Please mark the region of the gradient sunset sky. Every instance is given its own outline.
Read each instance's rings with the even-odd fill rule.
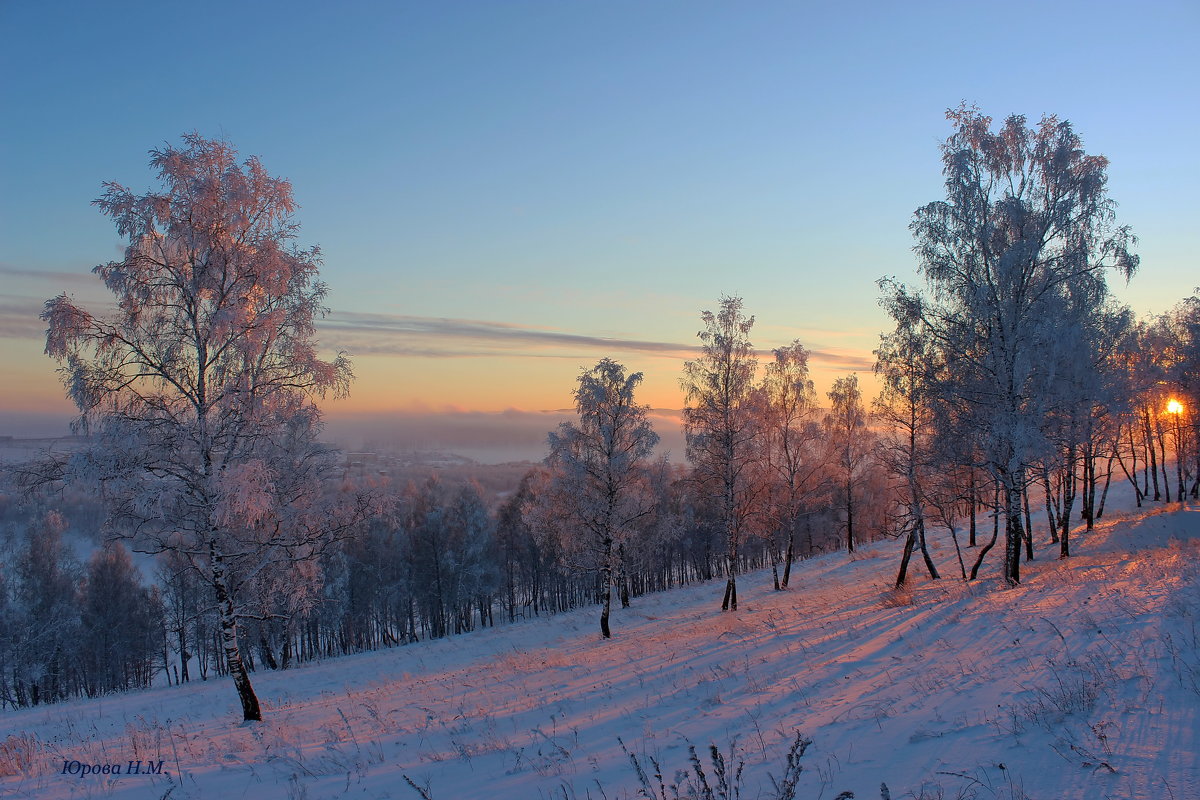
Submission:
[[[62,290],[98,307],[106,298],[90,268],[119,256],[123,243],[91,203],[106,179],[143,191],[155,185],[146,152],[189,131],[224,138],[294,184],[302,244],[321,244],[332,312],[319,331],[323,345],[351,352],[357,377],[350,399],[325,404],[330,430],[355,448],[375,429],[408,446],[525,445],[533,458],[558,409],[569,408],[578,372],[606,355],[646,374],[641,400],[666,411],[683,405],[677,378],[695,343],[700,311],[735,293],[758,319],[752,340],[763,350],[799,339],[811,349],[818,392],[847,370],[870,376],[873,349],[887,325],[873,281],[886,274],[917,282],[908,224],[916,207],[943,196],[938,145],[949,133],[945,110],[965,100],[992,116],[1056,114],[1073,122],[1088,151],[1110,157],[1110,194],[1140,240],[1141,272],[1116,294],[1141,314],[1163,312],[1200,284],[1200,62],[1195,55],[1200,9],[1196,2],[975,3],[637,2],[109,2],[24,3],[0,0],[0,435],[65,434],[72,412],[43,347],[42,303]]]

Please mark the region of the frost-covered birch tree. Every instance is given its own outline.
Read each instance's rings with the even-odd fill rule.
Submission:
[[[688,458],[693,464],[693,480],[717,501],[721,526],[725,529],[727,582],[721,610],[737,610],[736,579],[739,567],[739,547],[755,509],[754,504],[763,487],[755,474],[759,454],[758,429],[752,401],[755,375],[758,363],[749,335],[755,318],[745,316],[741,297],[722,297],[719,312],[702,311],[705,328],[697,334],[702,344],[702,356],[685,363],[681,384],[687,398],[683,414]]]
[[[847,551],[852,554],[855,549],[855,521],[856,501],[863,481],[869,455],[871,439],[856,373],[835,380],[828,396],[831,402],[831,409],[824,419],[828,443],[831,453],[830,462],[836,475],[835,481],[839,488],[842,511],[845,517]]]
[[[875,371],[882,381],[881,392],[875,403],[875,416],[882,422],[886,432],[880,443],[879,450],[884,467],[904,487],[900,493],[900,532],[905,535],[905,543],[895,585],[898,589],[906,583],[909,560],[918,546],[931,579],[939,579],[940,575],[929,552],[926,536],[927,505],[930,491],[930,473],[936,469],[948,467],[948,463],[937,464],[932,441],[937,414],[936,399],[930,388],[941,365],[934,363],[936,357],[929,338],[923,335],[920,322],[913,325],[899,325],[894,332],[884,335],[876,352],[877,360]]]
[[[98,482],[106,500],[111,533],[132,539],[135,549],[147,552],[175,551],[205,580],[218,614],[224,661],[235,683],[245,720],[262,719],[239,643],[239,624],[254,612],[245,603],[261,578],[278,584],[281,572],[314,561],[329,541],[363,515],[364,495],[327,490],[326,481],[335,465],[331,453],[316,441],[321,422],[315,399],[346,392],[351,376],[346,358],[320,359],[313,322],[324,314],[325,285],[317,280],[320,250],[297,248],[291,183],[268,174],[256,157],[240,162],[232,145],[190,133],[181,145],[151,150],[151,166],[158,171],[161,187],[141,195],[112,182],[95,203],[127,242],[123,258],[93,269],[115,300],[115,309],[94,314],[64,294],[47,301],[42,317],[48,323],[46,353],[57,361],[69,396],[81,411],[79,425],[94,433],[94,446],[65,463],[62,477]],[[311,582],[292,580],[291,592],[312,592]]]
[[[1020,546],[1025,535],[1021,504],[1029,466],[1047,448],[1041,426],[1050,405],[1048,368],[1063,343],[1057,333],[1066,322],[1064,298],[1084,285],[1103,281],[1109,268],[1129,277],[1138,265],[1129,228],[1116,226],[1114,205],[1107,195],[1107,159],[1086,154],[1071,124],[1048,115],[1031,129],[1022,115],[1011,115],[997,131],[978,109],[964,105],[946,113],[955,130],[942,146],[946,196],[917,210],[911,224],[919,266],[930,290],[923,294],[891,281],[884,283],[887,306],[898,322],[919,318],[952,368],[940,390],[977,432],[982,464],[999,483],[1005,526],[1004,578],[1011,584],[1020,581]]]
[[[642,372],[628,374],[624,366],[606,357],[579,377],[575,397],[579,423],[566,422],[548,436],[550,450],[549,463],[553,471],[551,487],[564,524],[579,536],[567,535],[588,554],[600,576],[601,610],[600,626],[603,638],[611,638],[610,619],[612,592],[624,542],[655,509],[655,498],[646,488],[648,478],[646,461],[659,439],[647,417],[649,407],[636,402],[633,394],[643,378]]]
[[[788,588],[794,554],[796,528],[805,506],[824,485],[821,474],[826,462],[819,454],[818,444],[822,438],[820,426],[814,419],[816,396],[808,365],[809,353],[797,339],[790,344],[773,350],[773,359],[768,362],[761,387],[762,442],[768,482],[768,505],[771,510],[773,532],[780,540],[773,541],[771,555],[774,585],[777,590]],[[778,561],[782,558],[784,566],[782,580],[778,573]]]

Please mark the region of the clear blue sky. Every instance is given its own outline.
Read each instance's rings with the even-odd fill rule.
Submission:
[[[950,132],[943,113],[965,99],[992,115],[1054,113],[1075,123],[1089,151],[1110,157],[1110,193],[1141,240],[1142,272],[1120,295],[1141,312],[1164,311],[1198,285],[1196,252],[1200,251],[1200,68],[1195,53],[1200,7],[1194,2],[982,3],[448,2],[444,3],[0,2],[0,366],[16,380],[0,391],[0,434],[64,425],[70,411],[38,339],[40,302],[65,288],[83,299],[104,297],[88,269],[117,255],[116,231],[90,204],[104,179],[148,189],[147,150],[191,130],[227,139],[294,183],[304,244],[322,244],[335,319],[321,333],[327,343],[353,351],[359,376],[351,399],[328,408],[329,417],[566,408],[579,369],[609,355],[646,372],[645,399],[658,407],[678,408],[679,345],[693,344],[700,309],[715,307],[721,293],[741,294],[757,320],[755,344],[771,348],[797,337],[816,352],[820,390],[846,368],[869,372],[870,352],[887,321],[876,305],[876,277],[915,277],[908,223],[915,208],[942,195],[938,143]]]

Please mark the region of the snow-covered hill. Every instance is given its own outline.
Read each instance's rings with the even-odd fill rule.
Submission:
[[[851,558],[840,552],[802,563],[791,591],[774,593],[765,573],[747,578],[736,614],[718,611],[721,587],[716,583],[643,598],[614,616],[614,640],[602,641],[591,609],[453,638],[254,676],[268,712],[265,724],[242,725],[233,687],[223,680],[47,706],[0,717],[0,795],[17,797],[210,798],[419,798],[406,777],[435,800],[637,797],[641,785],[624,745],[651,774],[661,765],[669,798],[677,770],[689,770],[689,743],[712,781],[711,743],[730,761],[745,760],[741,798],[774,798],[796,730],[815,740],[803,758],[797,798],[831,798],[843,790],[875,799],[886,782],[892,798],[1198,798],[1200,784],[1200,507],[1133,514],[1076,537],[1073,559],[1059,563],[1048,550],[1024,571],[1025,584],[1011,590],[992,578],[967,586],[950,576],[933,583],[919,573],[911,590],[891,592],[898,545],[880,542]],[[81,765],[119,765],[121,774],[89,774]],[[936,552],[948,571],[954,555],[947,549]]]

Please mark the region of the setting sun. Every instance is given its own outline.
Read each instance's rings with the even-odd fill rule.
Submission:
[[[1184,408],[1182,404],[1176,399],[1173,398],[1168,401],[1167,408],[1167,412],[1171,414],[1181,414]]]

